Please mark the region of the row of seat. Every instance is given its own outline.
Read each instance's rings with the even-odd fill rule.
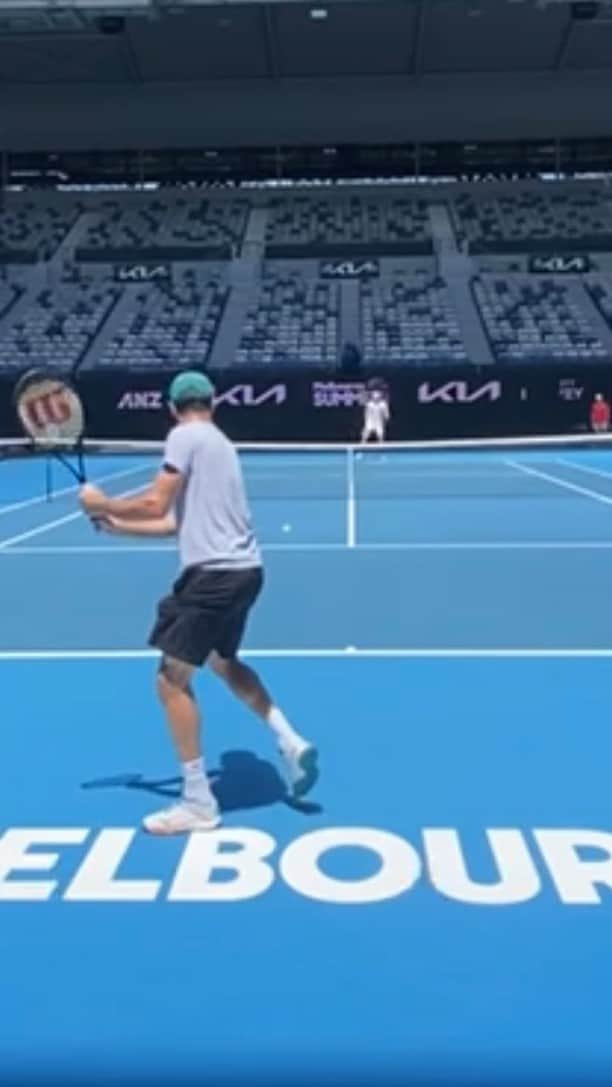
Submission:
[[[474,296],[496,359],[501,362],[562,362],[568,360],[599,361],[607,358],[609,353],[579,302],[572,296],[570,288],[556,281],[547,279],[535,281],[521,277],[478,277],[473,284]]]
[[[162,246],[214,246],[239,244],[243,238],[250,209],[247,201],[239,199],[218,203],[205,198],[190,199],[184,196],[164,199],[158,195],[141,201],[137,207],[123,207],[120,199],[105,200],[102,208],[93,217],[94,221],[88,225],[82,244],[89,248],[140,248],[144,249]]]
[[[463,362],[468,358],[459,328],[458,319],[447,288],[443,280],[437,278],[430,281],[417,281],[412,285],[401,281],[393,284],[371,283],[361,287],[361,326],[364,360],[368,365],[384,358],[386,363],[399,365],[412,364],[417,365],[441,362]]]
[[[23,314],[11,322],[9,313],[8,322],[0,333],[0,368],[19,370],[34,366],[69,371],[80,363],[96,338],[109,314],[118,301],[121,291],[113,284],[81,283],[77,287],[63,286],[52,290],[43,290],[34,299]]]
[[[465,193],[451,201],[450,205],[457,230],[471,242],[485,243],[492,248],[496,242],[524,242],[527,248],[532,242],[570,240],[579,243],[582,238],[612,238],[612,197],[606,189],[592,187],[574,195],[554,193],[554,189],[539,193],[532,191],[489,196],[484,192]]]
[[[266,277],[247,311],[236,358],[236,363],[263,366],[294,362],[329,367],[337,365],[339,346],[339,287],[337,283],[325,281],[307,281],[297,277]]]
[[[269,211],[266,240],[270,244],[305,246],[329,245],[334,243],[359,244],[423,242],[431,238],[427,201],[420,199],[396,199],[354,196],[343,199],[296,197],[273,200]]]
[[[0,366],[17,370],[36,364],[70,369],[81,364],[112,369],[203,365],[209,360],[219,333],[226,328],[234,355],[223,362],[256,366],[305,364],[333,368],[339,365],[346,340],[356,341],[364,364],[423,365],[430,363],[464,363],[468,358],[457,301],[444,280],[432,275],[408,276],[363,281],[350,291],[351,322],[345,312],[341,285],[337,281],[269,273],[246,299],[241,287],[230,315],[227,310],[232,292],[220,264],[207,273],[190,268],[177,279],[126,286],[106,278],[83,278],[24,295],[21,285],[0,279]],[[609,360],[611,337],[604,333],[604,323],[612,331],[612,276],[587,276],[583,287],[576,281],[521,275],[480,275],[472,281],[473,299],[494,358],[500,362]],[[239,319],[239,330],[228,326]]]
[[[441,192],[434,201],[410,192],[406,195],[340,192],[329,194],[301,192],[255,200],[246,194],[222,198],[166,188],[157,192],[69,199],[43,193],[9,194],[0,208],[0,249],[29,252],[48,260],[74,225],[78,224],[78,245],[95,249],[148,249],[162,246],[239,247],[245,236],[252,209],[263,204],[266,216],[265,242],[269,245],[306,247],[356,244],[397,251],[399,244],[423,245],[431,242],[430,204],[445,205],[460,239],[494,248],[496,243],[575,241],[578,245],[582,239],[612,239],[612,198],[606,186],[588,186],[572,192],[542,185],[540,189],[516,189],[492,195],[486,186],[454,194]]]
[[[102,351],[91,363],[97,367],[141,369],[151,366],[168,369],[206,364],[219,328],[228,294],[228,287],[215,278],[205,283],[185,284],[177,287],[161,284],[151,284],[147,290],[139,291],[130,309]]]

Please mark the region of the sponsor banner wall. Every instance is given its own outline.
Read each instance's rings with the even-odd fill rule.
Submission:
[[[314,244],[268,244],[265,248],[265,255],[268,259],[315,258],[334,258],[341,260],[373,257],[398,256],[422,256],[431,255],[433,251],[432,239],[418,241],[386,242],[375,243],[351,242],[338,242]]]
[[[205,260],[222,260],[231,258],[231,248],[227,243],[217,246],[186,246],[176,245],[145,248],[131,247],[85,247],[76,249],[75,256],[77,261],[85,263],[130,263],[134,264],[168,262],[195,262]]]
[[[391,414],[388,439],[399,440],[575,432],[588,429],[589,406],[595,392],[601,392],[612,399],[612,369],[607,367],[541,368],[434,369],[402,371],[381,369],[366,376],[384,378],[389,389]],[[326,372],[268,372],[264,375],[232,368],[213,376],[218,390],[216,416],[220,426],[236,441],[356,441],[361,431],[367,378],[347,378]],[[76,381],[86,408],[87,430],[90,437],[121,439],[162,439],[170,423],[164,399],[171,375],[164,373],[85,373]],[[3,437],[17,436],[20,431],[12,406],[12,381],[0,382],[0,431]]]
[[[470,251],[474,254],[510,254],[521,254],[525,252],[526,244],[524,238],[501,238],[493,241],[479,240],[470,242]],[[557,254],[563,253],[570,254],[575,252],[576,239],[560,238],[536,239],[532,237],[529,241],[529,247],[534,253],[549,254],[553,251]],[[580,241],[581,248],[586,252],[608,252],[612,246],[612,235],[601,234],[590,236],[581,234]]]

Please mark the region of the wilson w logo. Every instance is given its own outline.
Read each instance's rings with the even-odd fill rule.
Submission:
[[[30,423],[33,427],[40,428],[51,424],[60,425],[69,421],[71,417],[71,407],[62,390],[58,391],[52,391],[28,398],[24,404],[24,409]]]

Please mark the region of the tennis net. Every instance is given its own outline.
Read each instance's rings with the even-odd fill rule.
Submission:
[[[396,443],[377,446],[314,444],[238,444],[249,496],[254,500],[301,499],[407,500],[412,499],[569,498],[591,487],[612,500],[612,435],[559,436]],[[142,474],[143,485],[162,460],[163,442],[99,440],[84,442],[84,452],[91,480],[131,468]],[[34,448],[29,440],[0,441],[0,504],[2,500],[2,480],[8,472],[17,472],[22,461],[30,464],[40,459],[50,493],[65,488],[71,477],[44,449]]]

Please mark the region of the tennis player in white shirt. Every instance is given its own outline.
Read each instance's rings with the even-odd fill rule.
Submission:
[[[367,398],[364,408],[364,423],[361,438],[362,443],[368,442],[372,438],[379,442],[385,441],[386,428],[390,415],[388,400],[382,391],[378,389],[368,390]]]

